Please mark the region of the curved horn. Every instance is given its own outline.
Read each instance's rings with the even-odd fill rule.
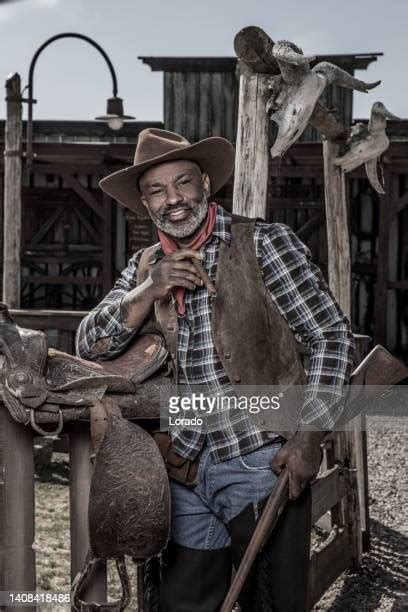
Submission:
[[[367,92],[379,85],[382,81],[378,81],[371,83],[367,83],[358,79],[357,79],[339,67],[329,62],[321,62],[314,67],[313,71],[325,75],[329,84],[334,84],[351,89],[354,89],[358,91]]]
[[[375,113],[380,115],[384,117],[385,118],[399,121],[402,119],[401,118],[395,115],[388,110],[382,102],[378,101],[373,104],[373,105],[371,109],[371,113],[373,114]]]
[[[305,56],[300,48],[289,41],[283,40],[275,43],[272,50],[272,54],[276,60],[298,66],[302,66],[309,63],[314,60],[315,60],[315,56]]]
[[[377,166],[378,158],[373,158],[375,159],[365,161],[365,166],[367,177],[372,187],[380,194],[385,194],[384,188],[379,179],[378,174]]]

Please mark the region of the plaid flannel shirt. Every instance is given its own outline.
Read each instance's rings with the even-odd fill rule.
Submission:
[[[288,226],[278,223],[269,224],[258,218],[254,228],[254,240],[257,258],[262,271],[265,284],[272,298],[297,338],[309,348],[310,353],[306,392],[300,420],[322,430],[332,430],[342,410],[342,393],[351,373],[354,343],[349,320],[336,303],[318,267],[311,260],[311,252]],[[177,353],[179,368],[179,380],[182,385],[203,385],[212,390],[231,391],[232,387],[212,342],[210,321],[211,300],[206,287],[198,287],[193,291],[185,290],[186,314],[178,317],[179,327]],[[109,359],[121,353],[139,330],[125,328],[121,322],[120,303],[125,294],[136,286],[136,274],[143,248],[133,256],[112,289],[99,305],[88,314],[79,326],[76,342],[78,356],[89,359]],[[260,431],[245,415],[245,427],[224,421],[220,430],[203,432],[198,429],[173,428],[171,432],[174,448],[180,455],[193,459],[198,453],[206,438],[216,461],[226,460],[259,448],[277,436],[273,432]],[[215,280],[220,241],[231,242],[231,215],[219,205],[213,234],[200,250],[204,255],[203,265],[211,279]],[[331,391],[323,396],[317,392],[320,384]]]

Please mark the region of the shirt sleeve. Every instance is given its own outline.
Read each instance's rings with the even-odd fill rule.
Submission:
[[[110,359],[120,354],[137,333],[139,328],[127,328],[122,324],[120,307],[123,297],[137,285],[137,269],[144,249],[141,249],[131,258],[110,292],[105,297],[80,323],[76,336],[76,355],[89,360],[96,359]]]
[[[349,319],[340,308],[330,290],[319,268],[311,260],[311,253],[307,246],[299,239],[289,226],[278,223],[268,224],[264,223],[257,227],[258,237],[257,257],[261,265],[265,284],[272,298],[297,338],[308,347],[310,354],[306,386],[299,426],[307,425],[313,428],[328,431],[332,431],[344,408],[344,392],[352,371],[355,344]]]

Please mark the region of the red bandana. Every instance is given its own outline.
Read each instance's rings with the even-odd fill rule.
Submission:
[[[172,238],[167,234],[158,229],[158,234],[163,252],[167,255],[176,251],[182,248],[188,248],[198,250],[212,234],[214,228],[217,210],[217,206],[216,202],[211,202],[208,206],[208,212],[205,224],[199,234],[194,237],[190,243],[180,245]],[[185,313],[185,297],[186,287],[177,287],[172,291],[178,306],[178,313],[182,315]]]

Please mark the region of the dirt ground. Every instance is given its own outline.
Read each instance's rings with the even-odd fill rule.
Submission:
[[[379,610],[385,612],[408,611],[408,480],[407,465],[408,433],[394,432],[380,435],[377,431],[369,431],[368,441],[369,459],[371,534],[371,552],[364,555],[363,565],[357,573],[344,573],[333,585],[316,606],[315,610],[369,612]],[[37,575],[38,591],[69,591],[69,513],[68,486],[69,468],[64,455],[54,454],[50,467],[38,471],[36,479],[36,500],[37,528],[35,545],[37,557]],[[109,566],[109,594],[116,597],[120,591],[114,567]],[[133,585],[135,585],[135,565],[129,560],[128,565]],[[134,597],[130,609],[137,610]]]
[[[314,609],[321,610],[367,612],[379,610],[383,612],[408,611],[408,473],[407,468],[408,432],[396,432],[380,433],[369,426],[368,447],[369,490],[371,539],[371,552],[364,554],[362,567],[355,573],[345,572],[332,586]]]

